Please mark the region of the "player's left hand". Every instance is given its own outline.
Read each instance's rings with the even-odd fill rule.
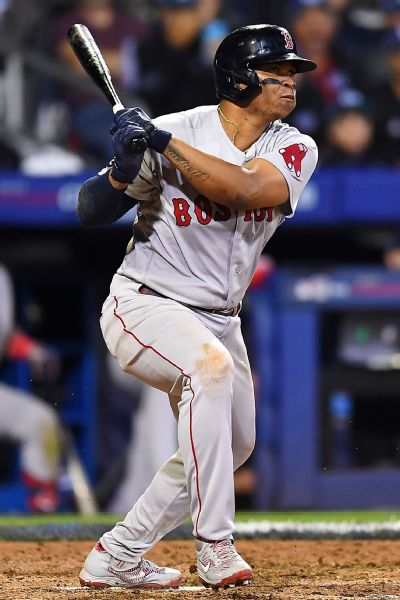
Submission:
[[[132,141],[145,138],[146,134],[142,127],[132,122],[125,122],[116,123],[114,117],[114,124],[110,131],[112,138],[112,143],[114,151],[114,156],[112,170],[112,176],[118,181],[124,183],[131,183],[135,178],[140,170],[143,158],[143,153],[138,154],[132,151]]]
[[[156,127],[149,116],[139,107],[120,110],[114,116],[115,125],[119,128],[135,125],[143,128],[146,133],[146,139],[150,148],[151,148],[162,154],[167,146],[172,136],[172,134]]]

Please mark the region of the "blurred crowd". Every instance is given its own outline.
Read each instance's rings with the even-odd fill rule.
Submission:
[[[216,104],[212,71],[215,49],[228,32],[239,26],[256,23],[275,23],[287,27],[294,37],[300,53],[318,64],[318,69],[310,74],[297,76],[298,102],[288,121],[316,139],[320,149],[320,166],[344,164],[354,166],[369,164],[400,166],[400,0],[198,0],[49,0],[33,4],[26,0],[3,0],[0,5],[2,31],[0,93],[0,168],[20,168],[28,173],[75,172],[81,169],[104,165],[112,154],[108,132],[112,118],[109,105],[82,70],[67,42],[67,31],[75,22],[87,25],[98,43],[109,66],[115,86],[125,105],[141,105],[152,117],[205,104]]]

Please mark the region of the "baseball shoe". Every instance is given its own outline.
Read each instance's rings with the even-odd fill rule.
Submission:
[[[209,542],[204,542],[196,539],[197,572],[200,582],[206,587],[218,588],[223,587],[231,587],[248,584],[253,578],[251,568],[236,551],[232,539],[224,539],[219,541]]]
[[[98,541],[85,560],[84,566],[79,575],[80,583],[83,586],[100,588],[111,587],[134,588],[156,588],[179,587],[181,583],[181,575],[180,571],[174,569],[163,567],[159,567],[153,563],[143,558],[134,566],[130,563],[118,560],[112,557],[103,547]]]

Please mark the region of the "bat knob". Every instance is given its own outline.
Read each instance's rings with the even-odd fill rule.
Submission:
[[[131,144],[131,148],[132,152],[136,154],[140,154],[145,152],[147,148],[147,143],[145,139],[143,138],[140,138],[132,140]]]

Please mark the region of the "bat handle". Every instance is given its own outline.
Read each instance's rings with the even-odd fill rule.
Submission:
[[[141,154],[145,152],[147,148],[147,143],[145,139],[143,138],[140,138],[132,140],[131,145],[131,151],[136,154]],[[117,103],[113,105],[112,109],[114,114],[119,111],[125,108],[124,107],[121,103]]]
[[[114,114],[121,110],[123,110],[125,108],[121,103],[117,103],[113,105],[112,109]]]

